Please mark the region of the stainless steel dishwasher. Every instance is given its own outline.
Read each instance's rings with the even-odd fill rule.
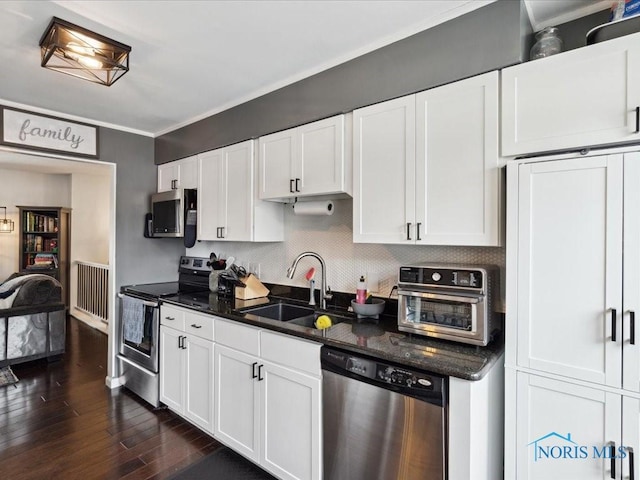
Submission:
[[[321,353],[323,374],[323,414],[324,480],[353,480],[357,479],[400,480],[445,480],[446,473],[447,404],[446,400],[447,378],[410,369],[323,346]]]

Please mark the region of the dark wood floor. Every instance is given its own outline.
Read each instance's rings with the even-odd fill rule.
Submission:
[[[15,385],[0,387],[0,478],[4,480],[39,479],[162,479],[220,447],[219,443],[168,410],[156,410],[124,389],[109,390],[105,387],[107,336],[70,317],[68,321],[67,352],[60,361],[49,363],[43,360],[11,366],[20,381]]]

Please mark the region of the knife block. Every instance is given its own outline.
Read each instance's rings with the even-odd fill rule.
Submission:
[[[237,299],[246,300],[264,297],[266,297],[270,292],[254,274],[250,274],[240,279],[240,280],[244,286],[240,284],[236,285],[235,290],[235,298]]]

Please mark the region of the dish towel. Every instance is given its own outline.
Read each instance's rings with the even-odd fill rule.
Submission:
[[[122,312],[123,332],[124,340],[138,345],[142,342],[145,316],[144,315],[144,308],[143,301],[129,296],[122,296]]]

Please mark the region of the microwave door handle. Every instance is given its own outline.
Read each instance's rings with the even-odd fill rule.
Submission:
[[[477,304],[481,302],[481,298],[477,297],[472,297],[449,295],[439,293],[437,294],[422,292],[398,291],[398,295],[402,295],[409,296],[425,298],[435,300],[441,300],[457,302],[462,303],[473,304]]]

